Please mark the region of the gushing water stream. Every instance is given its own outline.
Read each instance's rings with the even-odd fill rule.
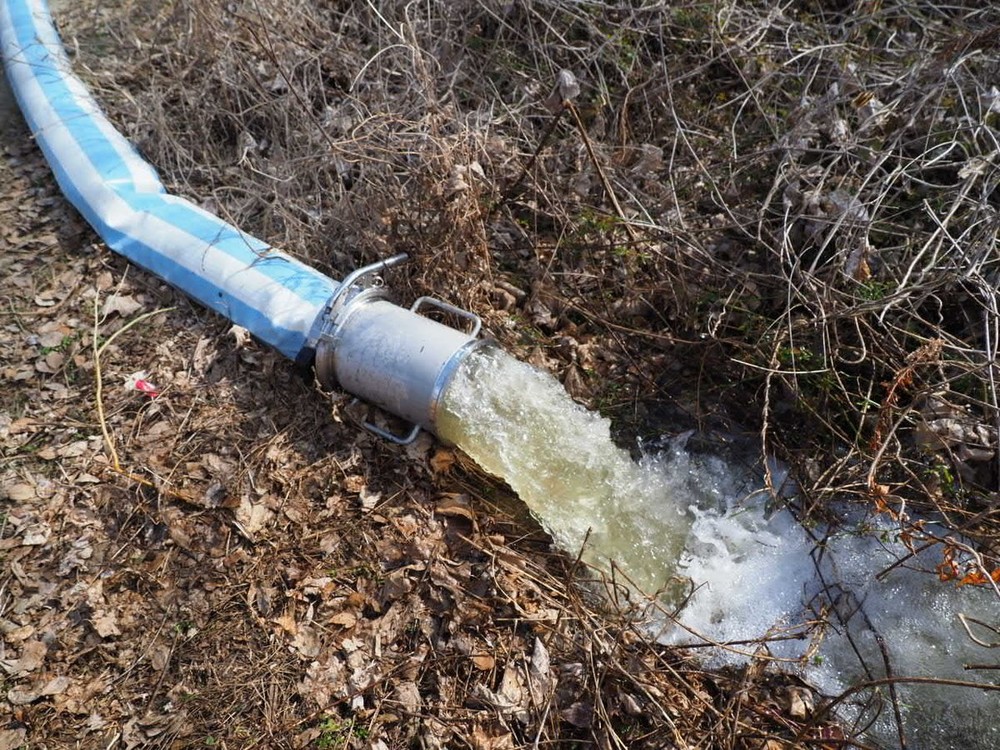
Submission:
[[[574,403],[554,378],[489,347],[467,358],[443,398],[438,434],[462,448],[486,470],[505,479],[562,548],[607,572],[612,561],[640,591],[677,591],[678,578],[696,587],[681,614],[682,627],[663,622],[662,641],[680,644],[699,640],[692,632],[716,642],[761,640],[778,634],[804,637],[770,641],[767,647],[830,696],[857,682],[886,675],[874,632],[881,636],[896,676],[922,676],[991,683],[998,671],[969,673],[962,664],[996,662],[995,653],[972,642],[959,622],[960,613],[1000,626],[1000,602],[995,591],[943,585],[931,576],[901,567],[880,583],[873,576],[907,553],[891,524],[866,518],[866,533],[839,532],[820,549],[788,512],[766,513],[766,494],[748,486],[748,470],[711,455],[693,454],[678,446],[635,462],[611,441],[609,421]],[[1000,693],[974,689],[900,684],[899,693],[909,747],[932,750],[994,750],[1000,747]],[[875,723],[871,740],[899,746],[890,710],[886,709]],[[830,624],[815,654],[805,623],[814,622],[821,607]],[[863,710],[845,705],[844,718],[866,721]],[[716,651],[715,662],[740,658],[729,651]],[[842,529],[857,528],[847,514]]]
[[[573,402],[559,383],[550,376],[491,347],[466,359],[446,394],[438,420],[439,435],[462,448],[486,470],[506,480],[562,548],[574,553],[583,548],[585,561],[607,571],[610,560],[628,560],[628,576],[643,591],[657,591],[675,575],[677,561],[683,549],[692,519],[678,499],[683,489],[683,478],[665,469],[654,456],[637,463],[611,441],[609,421]]]

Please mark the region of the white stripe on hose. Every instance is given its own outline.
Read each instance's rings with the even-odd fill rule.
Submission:
[[[12,83],[21,93],[35,120],[53,122],[46,129],[45,137],[57,159],[66,171],[77,190],[107,226],[143,242],[153,250],[193,273],[203,277],[209,283],[264,315],[276,326],[307,336],[322,306],[307,302],[275,280],[257,271],[251,264],[260,258],[250,250],[244,259],[234,258],[182,229],[160,219],[154,215],[133,210],[123,198],[105,185],[99,173],[81,152],[76,141],[64,123],[55,121],[53,109],[29,65],[18,65],[16,58],[8,68]],[[239,280],[235,291],[223,285],[238,274]],[[4,3],[4,21],[10,29],[11,21],[8,4]]]
[[[154,168],[137,156],[131,145],[104,116],[99,105],[87,88],[71,70],[71,65],[60,39],[52,24],[50,16],[41,0],[31,0],[31,10],[35,37],[51,56],[62,81],[67,87],[81,111],[88,113],[88,117],[119,156],[129,173],[131,181],[137,192],[154,193],[163,191],[162,184]],[[39,125],[41,131],[47,129],[51,124]]]

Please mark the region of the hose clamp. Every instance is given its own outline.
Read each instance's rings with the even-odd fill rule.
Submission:
[[[391,303],[382,285],[373,281],[372,276],[408,260],[406,253],[359,268],[346,277],[328,301],[317,339],[315,362],[316,377],[323,387],[343,389],[403,420],[407,425],[405,433],[395,433],[368,422],[363,425],[372,432],[392,442],[406,444],[414,440],[422,428],[433,430],[439,402],[458,365],[467,354],[485,342],[477,339],[483,324],[478,315],[432,297],[419,297],[408,310]],[[431,308],[450,316],[460,327],[436,321],[422,312]]]
[[[374,283],[378,273],[406,262],[409,258],[408,253],[400,253],[389,258],[356,269],[345,277],[327,302],[323,317],[323,321],[317,340],[315,362],[315,370],[317,378],[324,388],[332,388],[338,385],[333,364],[333,350],[335,349],[338,329],[346,318],[350,307],[367,299],[386,298],[387,294],[381,289],[381,283],[367,286],[365,282]]]

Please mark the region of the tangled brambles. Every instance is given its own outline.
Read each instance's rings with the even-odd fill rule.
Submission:
[[[657,401],[700,423],[721,411],[741,425],[753,425],[797,467],[811,513],[833,497],[887,498],[888,505],[947,517],[954,528],[988,543],[997,526],[988,497],[998,484],[995,353],[997,345],[996,151],[1000,93],[993,84],[996,11],[878,3],[856,16],[807,4],[797,11],[730,5],[627,10],[558,2],[504,7],[471,2],[445,10],[401,4],[382,8],[319,7],[305,2],[207,8],[182,2],[149,17],[138,11],[114,24],[130,56],[101,62],[128,96],[114,96],[141,149],[177,185],[245,227],[337,274],[396,250],[412,252],[411,292],[443,292],[484,314],[495,336],[561,375],[575,395],[619,416],[638,401],[646,408],[628,420],[636,431],[659,430]],[[559,71],[570,71],[574,91],[559,92]]]

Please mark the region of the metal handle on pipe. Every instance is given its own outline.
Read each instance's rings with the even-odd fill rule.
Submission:
[[[366,429],[380,437],[394,443],[401,445],[407,445],[415,441],[422,428],[419,424],[412,424],[410,431],[404,435],[397,435],[370,422],[366,421],[362,423]]]
[[[428,306],[435,307],[443,311],[451,313],[461,318],[472,321],[474,327],[467,334],[473,338],[476,338],[482,327],[482,319],[476,314],[432,297],[424,296],[417,299],[410,308],[411,312],[419,313],[419,309],[423,306]]]

